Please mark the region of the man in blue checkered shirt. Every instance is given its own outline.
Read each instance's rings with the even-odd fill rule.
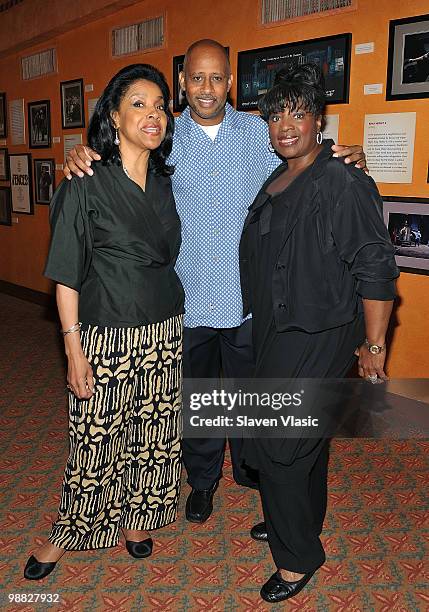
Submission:
[[[231,67],[224,47],[214,40],[201,40],[191,45],[186,54],[184,69],[180,76],[180,84],[186,95],[189,106],[176,121],[173,147],[169,162],[176,166],[171,182],[182,225],[182,245],[177,265],[177,271],[185,289],[184,376],[195,378],[219,378],[221,371],[225,378],[251,378],[253,366],[251,319],[243,320],[239,270],[239,240],[247,211],[263,183],[280,162],[269,146],[268,128],[259,116],[236,111],[226,102],[232,83]],[[225,440],[217,438],[203,439],[183,439],[183,456],[191,491],[186,502],[186,518],[192,522],[202,523],[207,520],[213,510],[213,497],[222,474],[225,446]],[[64,174],[88,172],[87,162],[100,157],[93,151],[80,145],[68,155]],[[240,461],[241,439],[229,439],[234,478],[238,484],[256,486],[255,475],[246,471]],[[338,155],[364,167],[365,159],[361,146],[346,148],[337,146]]]

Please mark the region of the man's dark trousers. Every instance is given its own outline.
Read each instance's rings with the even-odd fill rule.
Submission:
[[[183,360],[183,374],[185,378],[220,378],[221,372],[223,378],[252,378],[254,367],[252,343],[252,322],[248,320],[238,327],[221,329],[208,327],[184,328]],[[198,438],[187,438],[182,441],[183,459],[188,475],[188,484],[195,489],[200,490],[210,489],[221,477],[225,450],[225,439],[215,438],[204,439]],[[252,487],[256,487],[256,474],[242,467],[240,458],[242,443],[242,439],[232,438],[229,442],[234,480],[240,485]]]

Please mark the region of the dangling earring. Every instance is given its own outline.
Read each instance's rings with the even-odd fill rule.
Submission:
[[[114,143],[115,145],[119,145],[120,143],[120,141],[118,133],[118,129],[115,129],[115,136]]]
[[[318,145],[322,144],[323,138],[323,136],[321,132],[319,131],[317,134],[316,139]]]
[[[269,139],[267,147],[268,149],[271,153],[275,153],[275,149],[274,149],[270,140]]]

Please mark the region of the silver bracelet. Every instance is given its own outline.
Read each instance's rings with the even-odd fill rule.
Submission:
[[[77,322],[67,330],[60,330],[61,334],[64,336],[65,336],[72,333],[80,331],[81,326],[81,322]]]

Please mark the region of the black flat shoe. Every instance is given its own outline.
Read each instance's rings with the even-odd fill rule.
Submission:
[[[217,481],[210,489],[202,490],[198,490],[193,487],[188,497],[186,503],[185,515],[187,520],[194,523],[204,523],[211,515],[213,508],[213,497],[218,485]]]
[[[260,593],[261,597],[266,601],[270,603],[276,603],[293,597],[299,593],[306,585],[314,575],[315,571],[305,574],[300,580],[293,582],[285,581],[281,576],[280,572],[278,571],[271,576],[271,578],[262,586]]]
[[[148,557],[152,554],[153,548],[153,542],[152,538],[148,538],[144,540],[139,542],[131,541],[126,540],[126,547],[128,552],[132,557],[140,559]]]
[[[56,562],[48,562],[46,563],[40,562],[32,555],[28,560],[24,570],[24,577],[28,580],[41,580],[50,574],[54,569],[56,565]]]
[[[252,527],[250,534],[252,538],[253,539],[257,541],[267,542],[268,538],[266,526],[265,522],[260,522]]]

